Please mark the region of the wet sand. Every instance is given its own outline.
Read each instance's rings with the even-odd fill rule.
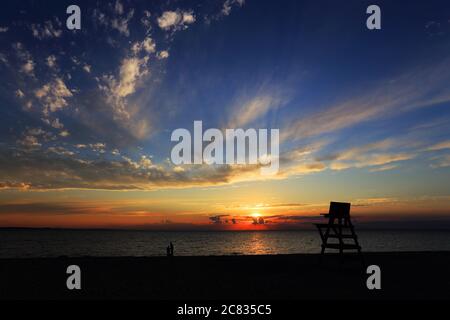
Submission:
[[[319,255],[237,256],[213,257],[142,257],[98,258],[92,257],[76,258],[0,259],[0,299],[113,299],[180,300],[188,301],[202,299],[210,300],[269,299],[311,300],[322,299],[367,299],[371,300],[388,299],[400,300],[411,299],[450,299],[450,252],[416,252],[412,253],[364,253],[366,265],[376,264],[380,266],[382,271],[381,280],[382,289],[378,291],[369,291],[366,286],[367,273],[357,256],[347,255],[342,265],[336,255],[327,255],[319,266]],[[69,291],[66,287],[66,268],[70,265],[79,265],[82,271],[82,291]]]

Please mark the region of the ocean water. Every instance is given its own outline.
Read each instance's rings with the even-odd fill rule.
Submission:
[[[320,253],[320,237],[316,231],[275,231],[243,232],[161,232],[147,231],[47,230],[0,230],[0,258],[56,257],[61,256],[77,257],[84,256],[161,256],[166,254],[166,247],[171,240],[174,244],[176,256],[240,255],[283,254],[308,253]],[[450,251],[450,231],[389,231],[361,230],[357,232],[364,252],[401,251]]]

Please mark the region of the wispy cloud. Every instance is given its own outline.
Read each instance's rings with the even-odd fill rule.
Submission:
[[[395,162],[404,161],[412,159],[416,156],[415,154],[401,153],[384,153],[382,154],[376,154],[362,155],[357,157],[352,161],[346,161],[348,162],[340,161],[336,161],[331,163],[331,168],[334,170],[342,170],[352,168],[360,168],[376,166],[383,166]]]
[[[394,164],[392,165],[386,165],[379,167],[370,169],[369,171],[372,172],[382,172],[392,170],[398,168],[399,166],[398,164]]]
[[[141,86],[150,74],[150,68],[148,62],[150,57],[146,56],[142,58],[136,57],[127,57],[122,60],[119,70],[118,77],[111,74],[105,75],[98,79],[99,83],[99,89],[104,92],[107,103],[113,111],[113,117],[115,121],[125,128],[137,138],[140,139],[147,137],[152,126],[147,119],[143,119],[139,117],[139,109],[129,104],[128,97],[134,94],[139,86]]]
[[[450,149],[450,140],[446,141],[440,142],[436,144],[434,144],[426,148],[426,151],[436,151],[441,150]]]
[[[227,125],[227,128],[243,128],[250,124],[254,121],[259,119],[265,115],[271,110],[278,108],[282,104],[282,100],[277,95],[258,95],[247,100],[241,99],[237,102],[235,107],[232,108],[230,119]]]
[[[434,161],[431,165],[432,168],[439,168],[450,167],[450,155],[445,155],[441,157],[439,157],[434,159]]]
[[[324,108],[320,111],[288,123],[282,133],[281,140],[297,140],[305,138],[339,131],[339,130],[381,118],[386,116],[390,116],[411,110],[415,108],[429,106],[435,104],[450,101],[450,90],[446,84],[450,79],[450,75],[439,71],[450,67],[450,59],[430,66],[424,66],[405,73],[393,79],[388,79],[378,86],[359,96],[352,97],[342,102]]]

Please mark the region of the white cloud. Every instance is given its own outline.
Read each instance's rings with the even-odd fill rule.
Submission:
[[[102,154],[106,152],[106,144],[104,143],[97,143],[93,144],[89,144],[89,148],[93,151],[95,152],[102,153]]]
[[[31,54],[25,49],[23,44],[21,42],[17,42],[12,45],[14,49],[19,60],[23,63],[20,67],[20,72],[24,73],[32,77],[34,76],[34,73],[35,63]]]
[[[141,19],[141,23],[146,29],[146,33],[149,33],[151,30],[152,29],[150,17],[151,17],[151,13],[147,10],[144,10],[143,13],[143,17]]]
[[[45,21],[44,24],[32,24],[31,27],[32,33],[34,37],[39,39],[41,40],[47,38],[56,38],[61,37],[62,33],[62,30],[58,29],[54,26],[52,21]]]
[[[142,156],[139,163],[140,167],[144,169],[148,169],[152,167],[153,165],[152,160],[147,156]]]
[[[57,154],[61,156],[66,156],[70,157],[75,155],[75,153],[62,147],[49,147],[47,150],[50,152]]]
[[[65,130],[63,130],[59,135],[62,137],[68,137],[70,135],[69,131]]]
[[[30,53],[25,49],[23,44],[21,42],[17,42],[12,45],[12,46],[16,52],[18,58],[24,61],[31,59],[32,59],[32,57]]]
[[[115,4],[115,12],[120,15],[124,13],[124,8],[122,3],[118,0],[117,0]]]
[[[237,5],[241,7],[245,4],[245,0],[226,0],[223,5],[221,13],[222,15],[227,16],[231,13],[232,7],[235,5]]]
[[[139,113],[141,109],[139,105],[129,101],[131,97],[144,82],[150,74],[149,64],[148,66],[149,56],[141,58],[134,56],[123,58],[120,66],[119,71],[117,76],[109,74],[96,79],[98,83],[98,88],[104,92],[106,105],[111,106],[113,118],[121,127],[126,129],[131,134],[137,138],[141,139],[147,136],[150,129],[149,119],[140,117]]]
[[[380,153],[380,151],[385,151],[394,147],[396,147],[394,140],[390,139],[387,139],[372,143],[361,146],[351,148],[337,153],[331,156],[324,157],[334,160],[353,160],[365,155],[369,153]]]
[[[21,72],[22,72],[26,74],[32,76],[34,73],[35,64],[33,60],[29,59],[21,67]]]
[[[23,132],[22,137],[21,139],[17,140],[17,144],[22,146],[28,149],[35,149],[39,148],[43,145],[42,144],[39,140],[40,139],[44,139],[42,140],[46,141],[51,137],[51,133],[49,133],[45,131],[40,128],[30,128]]]
[[[148,36],[143,42],[143,49],[148,53],[154,53],[156,49],[156,45],[154,41],[150,38]]]
[[[181,173],[185,172],[185,169],[183,167],[177,166],[173,168],[173,171],[176,173]]]
[[[315,158],[319,161],[330,161],[330,169],[339,171],[354,168],[374,167],[369,172],[376,172],[390,170],[397,167],[399,162],[410,160],[417,156],[417,152],[405,151],[398,150],[404,144],[391,138],[379,141],[360,146],[350,148],[345,150],[322,156]]]
[[[165,50],[158,52],[157,57],[157,58],[161,60],[163,59],[167,59],[169,56],[169,52]]]
[[[137,82],[143,77],[149,73],[149,70],[147,66],[148,57],[142,59],[136,58],[125,58],[122,62],[120,69],[120,79],[119,83],[115,86],[114,91],[115,95],[119,97],[125,97],[135,92]]]
[[[83,67],[83,70],[88,73],[91,73],[91,66],[87,64],[86,63]]]
[[[75,57],[71,57],[71,61],[76,65],[79,66],[81,63],[78,58],[74,56]]]
[[[450,149],[450,140],[446,141],[444,141],[433,145],[427,148],[426,151],[437,151],[441,150]]]
[[[56,66],[56,57],[55,55],[51,55],[47,57],[46,61],[46,65],[50,68],[55,68]]]
[[[111,75],[102,77],[99,81],[105,82],[105,85],[99,83],[99,88],[106,93],[109,101],[112,105],[117,115],[128,117],[130,116],[125,109],[125,104],[123,99],[135,92],[139,81],[144,77],[150,73],[147,64],[149,58],[145,57],[141,59],[136,57],[122,59],[118,79]]]
[[[65,126],[60,122],[59,118],[55,118],[50,124],[53,128],[57,129],[61,129]]]
[[[19,98],[22,98],[26,95],[22,92],[23,91],[19,89],[15,91],[15,95]]]
[[[349,99],[337,104],[328,107],[299,119],[291,121],[282,133],[281,140],[291,139],[296,140],[333,132],[387,116],[409,111],[413,109],[450,101],[450,89],[445,85],[449,80],[449,74],[439,72],[439,70],[447,70],[450,65],[450,58],[439,63],[428,66],[421,66],[410,72],[406,72],[391,81],[388,79],[382,82],[379,87],[374,87],[364,94]],[[421,83],[416,79],[421,79]]]
[[[46,132],[40,128],[30,128],[32,129],[28,129],[27,133],[29,134],[27,135],[37,136],[41,136],[46,134]]]
[[[152,38],[148,37],[147,37],[141,42],[135,42],[132,46],[131,50],[132,50],[134,54],[138,54],[139,52],[144,51],[149,54],[152,53],[154,53],[156,50],[156,44]]]
[[[112,17],[108,17],[105,13],[101,12],[97,9],[94,10],[93,15],[94,19],[96,19],[101,26],[108,27],[112,29],[116,30],[121,34],[127,37],[130,35],[129,27],[129,23],[134,15],[134,9],[131,9],[126,15],[124,7],[120,1],[116,1],[115,5],[111,8],[110,6],[111,16]]]
[[[43,113],[47,115],[51,112],[54,112],[64,108],[69,104],[66,99],[73,96],[72,92],[68,89],[64,82],[61,78],[57,78],[35,91],[35,96],[40,100],[44,107]]]
[[[244,6],[245,2],[245,0],[228,0],[224,1],[219,12],[210,16],[206,16],[205,19],[206,22],[209,23],[214,20],[218,20],[222,19],[222,18],[230,15],[234,7],[240,7]]]
[[[158,24],[160,28],[164,29],[168,29],[173,26],[174,26],[181,21],[181,16],[178,12],[170,11],[165,11],[162,16],[158,18]]]
[[[171,29],[176,30],[183,29],[187,28],[187,25],[194,23],[196,19],[192,11],[186,11],[182,12],[178,11],[165,11],[157,20],[159,27],[164,30],[169,30]]]
[[[183,14],[183,18],[182,22],[185,24],[191,24],[195,22],[196,21],[195,17],[192,12],[184,12]]]
[[[369,170],[371,172],[382,172],[392,170],[398,168],[398,164],[394,164],[390,165],[386,165],[379,167],[374,168]]]
[[[242,99],[236,103],[236,105],[233,109],[231,117],[227,125],[227,128],[241,128],[257,119],[261,117],[271,110],[278,108],[282,104],[282,100],[274,95],[264,95],[256,96],[248,100]]]
[[[8,64],[8,61],[5,55],[1,53],[0,54],[0,61],[6,65]]]
[[[17,141],[17,143],[25,147],[32,148],[40,147],[41,145],[36,137],[32,135],[28,135],[26,136],[25,136],[20,140]]]
[[[351,168],[361,168],[375,166],[381,166],[393,163],[394,162],[404,161],[412,159],[417,155],[408,153],[383,153],[379,154],[360,155],[353,160],[344,162],[339,161],[331,163],[331,169],[336,170],[341,170]]]
[[[442,157],[437,159],[438,161],[430,166],[433,168],[439,168],[450,167],[450,155],[446,155]]]
[[[120,66],[119,75],[118,81],[113,75],[105,76],[100,80],[106,81],[106,86],[99,84],[100,89],[107,92],[112,98],[119,99],[125,98],[135,92],[139,81],[144,77],[149,74],[150,71],[147,64],[149,58],[145,57],[141,59],[136,57],[132,57],[123,59]]]
[[[380,172],[394,169],[400,166],[401,162],[413,159],[417,156],[417,152],[406,151],[402,152],[399,147],[404,144],[388,139],[372,143],[343,150],[332,154],[319,156],[318,153],[323,151],[323,147],[333,142],[325,140],[306,145],[297,149],[282,153],[280,157],[281,169],[281,175],[285,176],[311,173],[323,171],[328,169],[338,171],[354,168],[362,169],[367,167],[370,172]]]
[[[118,32],[127,37],[130,35],[129,28],[129,23],[132,18],[133,18],[134,14],[134,9],[130,10],[126,17],[117,17],[112,19],[110,24],[112,28],[117,30]]]

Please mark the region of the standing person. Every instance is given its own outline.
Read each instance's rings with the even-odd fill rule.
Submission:
[[[172,242],[170,242],[170,250],[171,256],[174,256],[174,246]]]

